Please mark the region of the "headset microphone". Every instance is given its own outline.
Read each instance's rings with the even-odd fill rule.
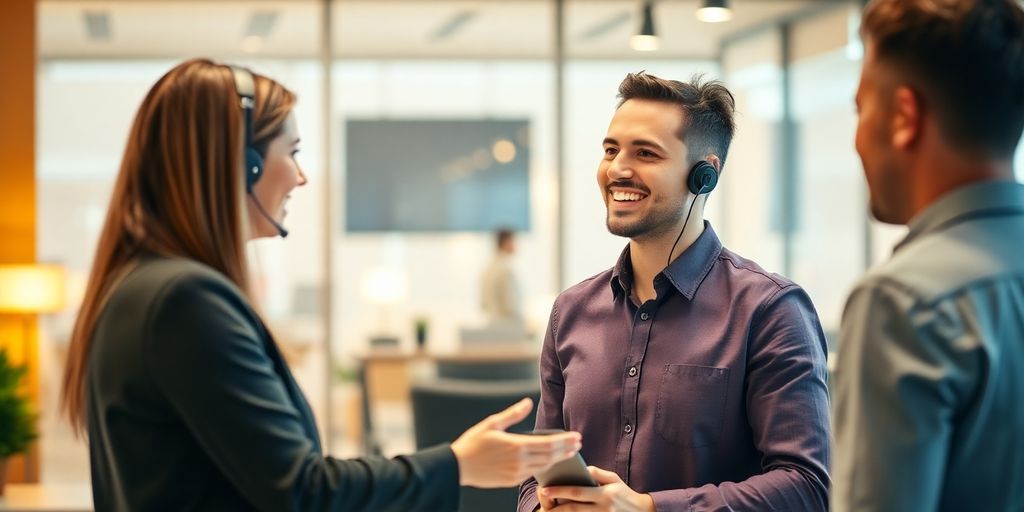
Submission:
[[[229,66],[233,74],[236,89],[244,116],[245,142],[245,176],[246,192],[259,212],[277,231],[282,238],[288,236],[288,231],[267,212],[253,192],[253,187],[263,174],[264,164],[262,156],[255,146],[252,113],[255,101],[255,84],[253,76],[248,70],[233,66]]]
[[[277,230],[280,237],[285,238],[289,233],[287,229],[277,221],[265,210],[256,196],[251,190],[247,192],[253,203],[264,218]]]

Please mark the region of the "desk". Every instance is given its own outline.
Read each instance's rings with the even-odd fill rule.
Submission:
[[[380,445],[374,437],[371,410],[371,398],[382,398],[370,388],[385,390],[386,398],[408,400],[410,386],[409,366],[414,363],[425,362],[437,367],[464,365],[510,365],[523,364],[535,368],[539,361],[539,349],[532,344],[522,345],[483,347],[463,350],[458,352],[438,352],[410,351],[398,349],[376,349],[356,356],[358,364],[358,375],[362,397],[362,431],[363,453],[367,455],[381,455]],[[387,388],[371,386],[371,382],[383,380],[389,384]]]
[[[87,484],[75,485],[16,484],[15,484],[6,484],[4,496],[0,497],[0,511],[35,512],[93,512],[93,504],[91,486]]]

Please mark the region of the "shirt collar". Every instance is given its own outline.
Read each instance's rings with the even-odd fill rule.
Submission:
[[[906,237],[895,246],[894,252],[899,250],[913,240],[932,232],[940,231],[960,221],[980,216],[999,215],[1004,212],[1015,213],[1024,213],[1024,185],[1014,181],[987,181],[961,187],[941,197],[923,210],[908,223],[909,231]]]
[[[663,296],[663,289],[670,285],[689,300],[693,299],[695,292],[714,264],[723,248],[722,243],[708,221],[704,221],[704,230],[697,240],[655,277],[655,289],[659,297]],[[633,278],[630,256],[630,248],[627,244],[613,269],[610,283],[613,293],[616,298],[632,290]]]

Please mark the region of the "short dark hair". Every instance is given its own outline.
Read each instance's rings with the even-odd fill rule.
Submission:
[[[506,228],[501,228],[496,231],[495,234],[496,247],[500,249],[507,241],[513,239],[515,234],[513,230]]]
[[[703,75],[695,75],[686,83],[674,80],[662,79],[642,71],[638,73],[629,73],[619,86],[618,93],[620,100],[619,106],[632,99],[660,101],[680,105],[684,113],[681,131],[678,136],[688,146],[688,157],[692,160],[700,159],[709,153],[717,154],[723,167],[735,129],[734,118],[735,104],[734,95],[718,80],[703,81]]]
[[[875,0],[865,8],[861,35],[873,45],[877,58],[906,74],[928,107],[934,111],[941,131],[950,143],[965,149],[986,151],[998,157],[1011,157],[1024,129],[1024,12],[1015,0]]]

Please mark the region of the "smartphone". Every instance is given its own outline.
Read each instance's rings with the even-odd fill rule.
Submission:
[[[581,454],[577,453],[574,456],[556,463],[546,470],[534,475],[539,486],[574,486],[597,487],[598,485],[589,472]],[[565,430],[555,429],[548,430],[537,430],[525,433],[529,435],[548,435],[561,433]]]

